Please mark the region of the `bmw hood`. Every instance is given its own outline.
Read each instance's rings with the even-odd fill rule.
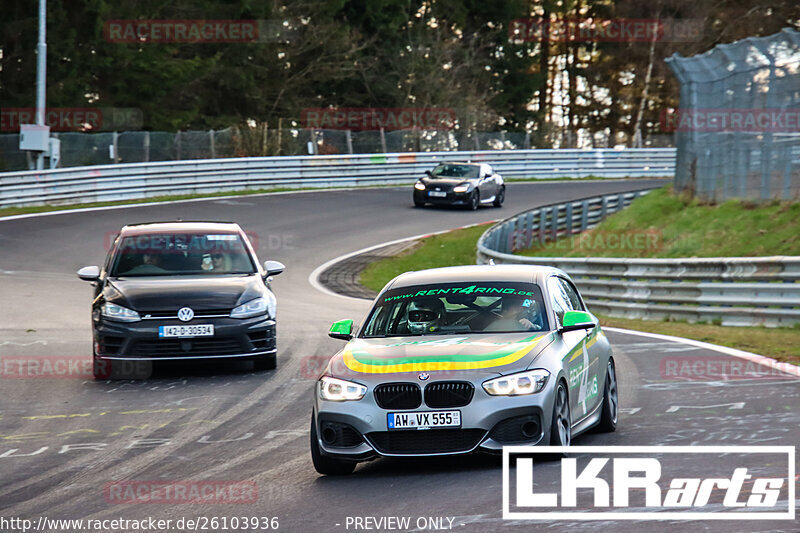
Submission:
[[[248,275],[220,276],[188,276],[184,278],[166,277],[117,278],[110,280],[105,289],[105,300],[142,312],[161,311],[176,311],[185,306],[190,307],[195,310],[231,309],[240,304],[263,295],[266,289],[259,275]]]
[[[423,372],[429,373],[432,379],[470,379],[481,376],[496,376],[525,370],[554,339],[553,332],[500,333],[498,334],[394,337],[375,339],[356,338],[349,342],[345,348],[332,359],[327,370],[327,374],[341,378],[377,382],[405,379]]]

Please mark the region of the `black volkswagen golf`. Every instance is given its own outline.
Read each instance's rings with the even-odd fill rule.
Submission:
[[[124,226],[114,241],[103,267],[87,266],[78,271],[78,278],[94,283],[95,291],[92,307],[94,371],[95,378],[141,376],[140,367],[150,368],[153,361],[234,358],[251,359],[258,371],[276,367],[276,299],[269,287],[270,277],[281,273],[285,266],[276,261],[267,261],[260,266],[252,245],[243,230],[235,223],[189,222],[167,222]]]

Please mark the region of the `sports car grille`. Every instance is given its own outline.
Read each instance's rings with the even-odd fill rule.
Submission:
[[[421,405],[421,391],[418,385],[411,383],[390,383],[377,386],[374,391],[374,396],[378,405],[384,409],[395,409],[399,410],[410,409],[415,409]]]
[[[145,319],[177,319],[177,310],[151,310],[149,311],[139,311],[139,314]],[[231,308],[222,308],[218,309],[194,310],[194,318],[213,317],[225,317],[229,316],[231,312]]]
[[[474,387],[471,383],[465,382],[453,382],[445,381],[443,382],[435,382],[426,386],[424,392],[424,398],[427,406],[433,408],[448,408],[465,406],[469,404],[474,394]]]
[[[366,435],[371,444],[381,453],[390,454],[422,454],[468,452],[477,446],[487,433],[481,429],[467,429],[463,430],[449,429],[432,429],[430,430],[421,430],[374,432]]]
[[[221,337],[210,339],[200,339],[196,338],[181,340],[136,341],[130,350],[130,354],[134,357],[185,356],[222,355],[233,355],[245,352],[237,338],[229,337]]]

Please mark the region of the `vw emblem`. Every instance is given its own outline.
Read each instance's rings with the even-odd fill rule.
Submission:
[[[178,310],[178,319],[184,322],[187,322],[193,319],[194,315],[194,311],[188,307],[184,307]]]
[[[425,372],[422,373],[418,375],[419,379],[423,381],[428,380],[430,376],[429,373]]]

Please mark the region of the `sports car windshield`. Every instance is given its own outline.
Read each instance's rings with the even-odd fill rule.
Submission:
[[[110,269],[110,276],[115,277],[161,276],[168,275],[206,275],[253,274],[256,270],[241,236],[234,234],[183,233],[182,234],[162,233],[153,233],[123,237],[118,244]]]
[[[432,171],[433,177],[439,177],[443,178],[447,177],[462,178],[468,179],[477,178],[479,174],[479,167],[474,165],[466,165],[440,164]]]
[[[470,334],[539,331],[550,330],[539,286],[530,283],[476,282],[412,286],[388,291],[379,299],[368,318],[362,336],[368,338],[425,335]]]

